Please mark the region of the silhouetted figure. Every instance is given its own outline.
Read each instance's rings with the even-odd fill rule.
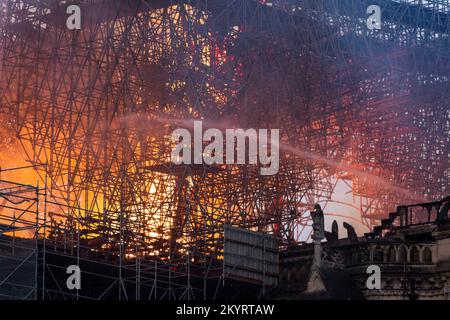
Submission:
[[[321,241],[325,238],[324,225],[324,215],[322,210],[319,204],[315,204],[315,210],[311,212],[311,217],[313,221],[313,233],[312,238],[314,242],[314,253],[313,266],[319,269],[321,265],[322,255]]]
[[[313,221],[313,229],[315,238],[319,238],[322,239],[325,237],[324,228],[324,215],[320,205],[319,204],[315,204],[314,211],[311,212],[311,216]]]
[[[349,224],[345,222],[343,224],[344,227],[347,231],[347,235],[348,239],[352,242],[356,242],[358,241],[358,237],[353,227]]]
[[[327,232],[327,231],[324,232],[328,243],[332,244],[337,242],[339,238],[338,225],[335,219],[332,224],[331,232]]]
[[[334,238],[337,239],[338,239],[339,235],[339,231],[337,222],[336,221],[335,219],[332,224],[332,233]]]

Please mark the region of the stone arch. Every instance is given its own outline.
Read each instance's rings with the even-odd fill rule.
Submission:
[[[413,245],[410,250],[410,261],[416,263],[420,263],[421,261],[421,256],[419,247],[417,245]]]
[[[409,260],[409,252],[406,246],[404,245],[399,245],[397,251],[397,262],[404,263],[408,262]]]
[[[432,261],[432,251],[429,246],[424,246],[423,250],[422,251],[422,262],[427,263],[431,263]]]
[[[394,245],[390,245],[388,248],[387,257],[388,262],[395,263],[397,260],[397,249]]]
[[[438,218],[438,213],[439,211],[437,207],[435,206],[433,206],[430,210],[430,220],[428,221],[436,221]]]

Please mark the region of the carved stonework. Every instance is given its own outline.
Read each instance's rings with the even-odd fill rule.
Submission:
[[[329,250],[324,250],[322,256],[322,264],[332,268],[336,268],[341,269],[345,268],[345,260],[343,252],[340,250],[327,249]]]

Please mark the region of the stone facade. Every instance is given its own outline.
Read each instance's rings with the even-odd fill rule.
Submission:
[[[449,197],[440,201],[400,207],[371,232],[362,237],[353,237],[353,230],[347,228],[349,237],[344,239],[335,239],[328,232],[327,241],[322,242],[321,254],[322,260],[318,268],[313,262],[314,250],[313,243],[290,248],[280,254],[280,279],[278,288],[272,292],[272,297],[280,299],[316,298],[337,299],[377,299],[400,300],[429,299],[450,300],[450,220],[448,216]],[[371,275],[367,268],[372,265],[379,266],[381,285],[379,289],[369,289],[365,282]]]

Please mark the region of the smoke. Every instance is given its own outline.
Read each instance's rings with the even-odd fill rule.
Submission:
[[[397,186],[388,181],[382,177],[365,172],[355,168],[350,165],[330,159],[324,157],[318,154],[311,152],[302,150],[280,142],[279,149],[294,154],[310,162],[316,163],[318,162],[327,166],[334,169],[342,171],[346,171],[352,174],[361,179],[364,179],[372,182],[372,183],[389,190],[396,192],[409,198],[414,198],[417,196],[412,193],[406,189]]]
[[[368,181],[373,184],[404,196],[418,201],[422,201],[425,199],[417,199],[417,196],[405,188],[396,185],[390,182],[383,177],[369,173],[363,171],[345,163],[330,159],[314,152],[303,150],[285,143],[279,142],[279,150],[293,154],[300,157],[305,160],[312,163],[319,163],[339,171],[345,171],[363,180]],[[158,116],[154,119],[159,122],[182,126],[186,128],[193,128],[194,120],[178,119]],[[203,126],[209,128],[216,128],[223,129],[234,128],[235,126],[230,123],[206,120],[202,119]]]

